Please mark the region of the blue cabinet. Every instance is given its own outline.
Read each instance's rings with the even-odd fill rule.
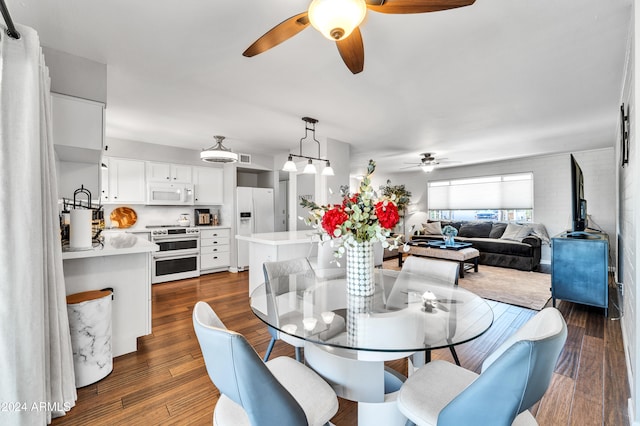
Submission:
[[[594,233],[584,233],[577,235],[582,238],[571,237],[571,233],[552,238],[552,296],[554,307],[558,299],[604,308],[607,316],[608,304],[608,238],[606,234]]]

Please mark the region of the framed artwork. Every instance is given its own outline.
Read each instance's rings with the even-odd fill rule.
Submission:
[[[629,120],[628,113],[625,112],[625,106],[623,103],[620,108],[620,124],[621,122],[620,141],[621,145],[620,149],[621,167],[625,167],[629,161]]]

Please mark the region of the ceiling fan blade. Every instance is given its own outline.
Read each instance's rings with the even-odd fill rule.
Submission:
[[[310,24],[307,11],[299,14],[287,19],[274,27],[257,40],[243,52],[243,56],[247,57],[251,57],[264,52],[294,36],[304,29]]]
[[[457,8],[472,5],[476,0],[387,0],[380,4],[380,1],[376,1],[368,2],[367,7],[370,10],[381,13],[394,14],[408,14],[432,12]]]
[[[336,41],[337,48],[344,62],[353,74],[361,73],[364,67],[364,48],[361,33],[358,26],[356,27],[351,34],[345,39]]]

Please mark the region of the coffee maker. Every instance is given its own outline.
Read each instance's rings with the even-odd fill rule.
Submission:
[[[209,209],[195,209],[195,213],[194,215],[195,221],[195,225],[198,226],[210,226],[213,224],[212,221],[212,216]]]

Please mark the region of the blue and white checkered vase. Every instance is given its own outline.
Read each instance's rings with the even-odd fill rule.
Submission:
[[[347,290],[348,294],[356,296],[370,296],[374,294],[375,285],[374,278],[374,259],[372,245],[370,241],[357,243],[353,246],[349,245],[346,248],[346,268]]]

